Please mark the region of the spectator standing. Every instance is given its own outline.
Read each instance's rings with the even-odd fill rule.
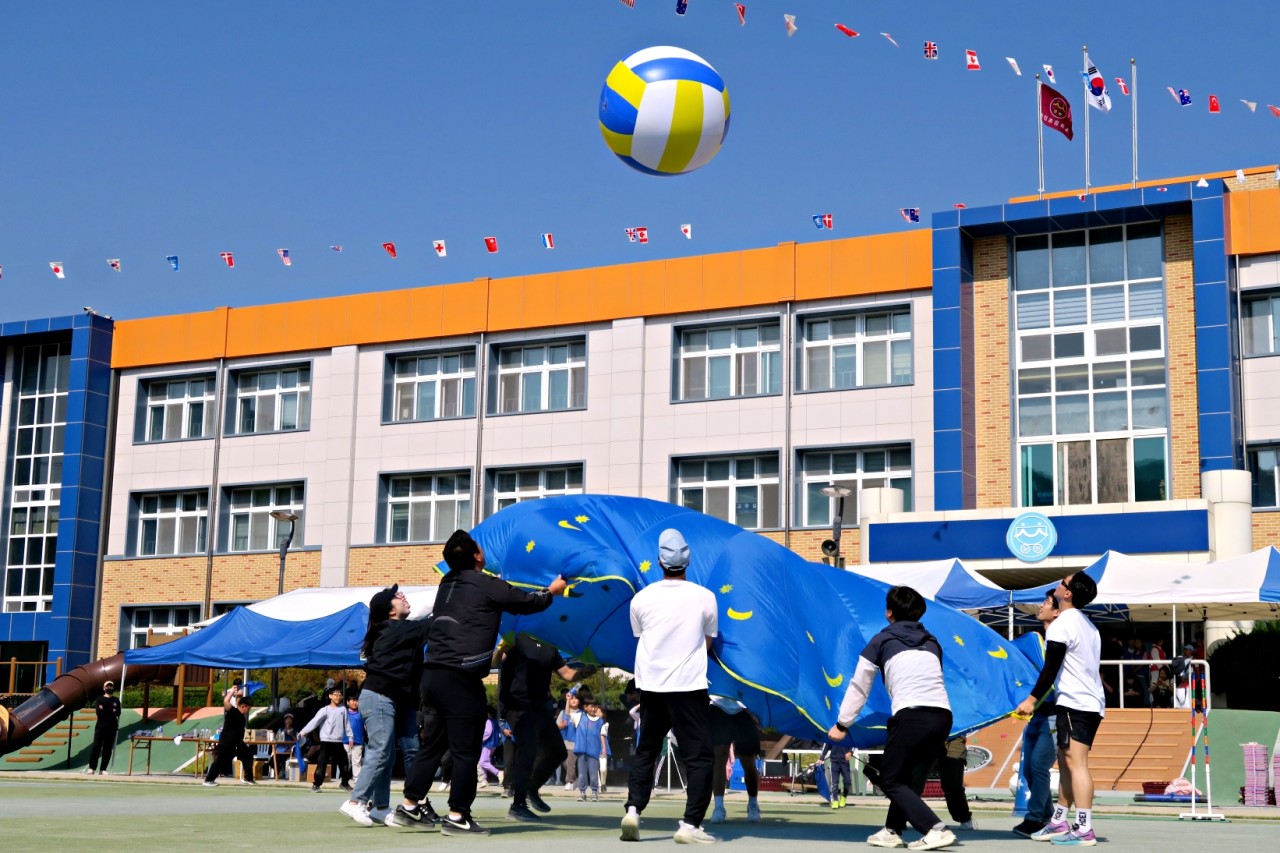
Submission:
[[[955,835],[924,802],[912,785],[921,767],[930,765],[941,755],[952,724],[952,714],[942,675],[942,652],[940,644],[919,621],[926,611],[926,601],[917,591],[907,586],[894,586],[886,595],[886,617],[890,624],[872,638],[862,652],[840,708],[836,722],[827,733],[831,742],[842,742],[867,701],[878,671],[892,700],[892,714],[888,722],[878,784],[891,802],[884,828],[867,839],[872,847],[907,847],[900,836],[909,822],[923,837],[909,845],[913,849],[936,849],[955,843]]]
[[[1011,831],[1025,838],[1031,838],[1048,824],[1053,812],[1053,800],[1051,790],[1051,770],[1056,758],[1056,702],[1046,694],[1037,704],[1023,732],[1020,772],[1029,790],[1025,818]],[[1059,614],[1057,600],[1051,591],[1040,604],[1037,613],[1037,618],[1046,630]]]
[[[350,741],[352,733],[348,712],[343,705],[343,692],[340,686],[335,685],[329,689],[330,704],[318,712],[299,733],[305,737],[316,731],[319,742],[319,754],[313,776],[312,792],[321,793],[328,766],[333,765],[335,775],[340,781],[340,787],[345,791],[351,792],[351,775],[344,744]]]
[[[495,711],[491,706],[487,711],[482,740],[482,747],[478,767],[479,772],[477,785],[482,788],[487,787],[488,781],[487,774],[492,774],[497,781],[501,778],[501,773],[492,761],[493,751],[501,747],[504,741],[503,734],[499,727]]]
[[[350,730],[350,738],[346,743],[346,747],[350,776],[353,785],[358,778],[362,766],[364,753],[364,722],[359,710],[359,693],[352,691],[347,697],[347,707],[348,723]]]
[[[215,759],[211,761],[203,783],[207,787],[218,786],[216,779],[222,775],[229,775],[232,771],[232,762],[235,757],[240,759],[243,775],[242,783],[251,785],[256,784],[254,780],[254,755],[245,743],[246,722],[253,706],[249,697],[241,695],[243,686],[234,686],[224,694],[224,722],[215,751]]]
[[[276,730],[274,738],[276,742],[273,756],[276,780],[287,778],[287,765],[289,757],[293,754],[298,737],[292,713],[287,713],[283,717],[281,727]]]
[[[758,799],[759,775],[756,760],[761,751],[758,729],[754,719],[742,703],[731,697],[712,697],[708,713],[713,751],[713,800],[712,823],[725,822],[727,815],[724,803],[724,796],[728,784],[727,771],[731,747],[743,770],[745,787],[748,796],[747,817],[749,822],[758,822],[760,818]]]
[[[557,720],[557,725],[561,732],[566,753],[563,765],[565,791],[575,790],[577,778],[577,765],[574,753],[574,746],[576,739],[576,727],[582,715],[581,703],[577,687],[568,689],[564,696],[564,703]]]
[[[607,724],[604,719],[598,700],[593,697],[589,697],[584,700],[584,711],[583,716],[576,729],[575,738],[575,754],[578,764],[578,777],[579,801],[585,800],[587,789],[591,789],[593,802],[599,800],[601,758],[607,754]]]
[[[1057,691],[1057,740],[1060,775],[1060,794],[1049,824],[1032,837],[1036,840],[1048,839],[1059,846],[1093,846],[1097,843],[1091,820],[1094,785],[1088,765],[1088,755],[1105,712],[1102,687],[1099,673],[1100,639],[1097,629],[1081,610],[1096,598],[1097,588],[1094,580],[1081,571],[1065,577],[1054,593],[1061,613],[1046,630],[1046,662],[1030,696],[1019,705],[1017,713],[1028,715],[1052,687]],[[1066,820],[1073,801],[1078,811],[1075,828]]]
[[[708,720],[707,661],[712,642],[717,635],[717,605],[714,593],[685,579],[690,559],[689,546],[678,530],[666,529],[659,536],[658,551],[664,579],[647,585],[633,596],[629,609],[632,629],[638,640],[635,664],[636,684],[641,693],[641,732],[630,774],[621,835],[624,841],[639,841],[640,816],[652,795],[655,767],[668,729],[675,733],[689,768],[685,812],[674,837],[678,843],[714,843],[716,839],[700,827],[710,802],[713,758]]]
[[[118,698],[114,695],[115,685],[113,681],[106,681],[103,686],[103,694],[95,704],[96,721],[94,737],[91,750],[89,764],[85,772],[92,774],[105,775],[113,753],[119,728],[119,722],[122,712],[122,707]]]
[[[852,795],[852,778],[849,760],[851,751],[846,745],[829,743],[824,744],[817,763],[820,769],[825,764],[826,775],[829,782],[829,800],[831,808],[836,809],[846,807],[847,797]]]

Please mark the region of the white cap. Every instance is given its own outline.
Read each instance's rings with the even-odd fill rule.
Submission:
[[[680,532],[674,529],[666,529],[660,534],[659,543],[659,561],[665,567],[673,569],[684,569],[689,564],[689,546]]]

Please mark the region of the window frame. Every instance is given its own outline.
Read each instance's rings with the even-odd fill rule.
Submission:
[[[121,645],[124,650],[129,650],[148,647],[144,644],[148,633],[155,628],[154,615],[160,613],[167,613],[166,624],[162,626],[166,636],[176,635],[180,631],[200,621],[201,606],[197,604],[142,604],[121,606],[120,635]],[[149,614],[146,627],[138,628],[136,615],[144,611]],[[179,615],[185,615],[188,620],[183,625]]]
[[[729,400],[782,396],[786,370],[782,342],[782,318],[779,314],[759,317],[746,317],[672,326],[671,403],[705,403]],[[713,358],[725,358],[728,362],[727,395],[711,396],[713,378],[711,372]],[[702,376],[704,396],[690,396],[686,385],[689,362],[703,360]],[[745,380],[742,374],[742,356],[753,356],[755,392],[744,393],[740,390]],[[771,379],[767,355],[775,355],[777,365],[776,390],[760,391],[764,380]],[[729,332],[731,340],[728,348],[711,348],[710,335],[718,332]],[[702,350],[690,349],[689,337],[700,334],[707,338]],[[756,331],[756,344],[739,344],[740,334],[751,329]],[[772,326],[776,340],[770,343],[764,342],[763,330]]]
[[[489,518],[508,506],[525,501],[548,497],[585,494],[585,462],[551,463],[539,466],[521,465],[494,467],[485,470],[486,495],[484,499],[483,518]],[[538,474],[538,485],[536,489],[523,490],[519,488],[519,476],[532,473]],[[516,475],[517,487],[514,491],[499,489],[499,479],[504,475]],[[548,474],[565,474],[565,486],[558,488],[547,487]],[[576,471],[578,486],[570,485],[571,477]],[[500,506],[503,500],[511,501]]]
[[[857,529],[859,523],[862,489],[880,487],[901,488],[893,484],[906,479],[908,487],[904,492],[904,512],[914,512],[915,494],[915,448],[912,442],[892,442],[882,444],[803,447],[795,449],[793,524],[795,529],[832,529],[837,498],[821,496],[827,503],[826,522],[816,523],[810,521],[810,501],[816,498],[810,493],[813,486],[820,488],[834,484],[852,488],[854,493],[847,497],[841,521],[841,529]],[[853,471],[835,471],[835,455],[856,454]],[[832,457],[825,471],[810,473],[806,464],[807,460],[821,455]],[[883,453],[884,468],[880,471],[866,471],[867,457],[869,453]],[[908,457],[905,468],[894,467],[893,453],[905,452]],[[884,486],[865,486],[866,481],[884,480]]]
[[[378,540],[380,544],[397,545],[431,544],[445,542],[455,529],[471,530],[474,515],[475,485],[472,469],[462,469],[385,473],[381,475],[380,494],[380,510],[378,522]],[[446,531],[434,529],[435,537],[413,538],[414,519],[413,506],[428,505],[428,523],[430,528],[437,528],[436,504],[453,503],[455,520],[463,518],[462,502],[466,504],[464,525],[456,525]],[[446,497],[438,493],[440,477],[464,477],[468,478],[465,490],[459,489]],[[396,516],[395,507],[401,505],[408,507],[405,523],[408,535],[403,539],[395,537]],[[431,494],[423,496],[412,494],[413,481],[423,478],[431,479]],[[397,481],[409,480],[410,494],[402,497],[395,494]]]
[[[1251,507],[1253,511],[1271,511],[1280,510],[1280,442],[1252,442],[1245,447],[1246,465],[1251,477]],[[1271,503],[1259,503],[1258,499],[1262,476],[1261,460],[1259,457],[1263,454],[1268,454],[1272,457],[1271,462],[1270,487]]]
[[[210,440],[216,438],[218,426],[217,408],[218,378],[216,371],[202,371],[185,374],[139,377],[134,444],[160,444],[173,442]],[[170,385],[181,382],[188,385],[197,380],[205,381],[207,390],[199,399],[189,395],[179,398],[182,411],[182,435],[175,437],[151,438],[153,407],[162,413],[163,423],[162,432],[167,432],[169,410],[175,403],[174,399],[168,397],[153,404],[151,393],[152,386],[161,384]],[[196,402],[201,403],[205,408],[202,423],[206,433],[196,436],[189,435],[191,405]]]
[[[669,499],[672,504],[703,513],[754,532],[782,530],[783,492],[781,451],[769,450],[697,455],[675,456],[671,457]],[[743,488],[756,488],[755,510],[756,522],[752,527],[739,523],[741,502],[737,491]],[[725,502],[727,519],[708,509],[707,492],[710,488],[726,489]],[[775,514],[772,524],[765,524],[761,517],[766,504],[765,491],[768,486],[774,487],[773,506]],[[711,480],[707,477],[712,464],[727,464],[728,477]],[[701,479],[686,479],[685,465],[702,467]],[[751,476],[740,477],[740,465],[747,462],[754,464]],[[761,462],[772,462],[773,473],[761,473]],[[701,499],[695,506],[688,493],[702,491]]]
[[[589,365],[588,335],[582,334],[535,340],[495,342],[490,343],[489,392],[486,408],[488,416],[530,415],[569,411],[582,411],[588,407]],[[551,408],[553,374],[567,373],[565,392],[567,406]],[[525,378],[535,375],[539,377],[537,389],[540,408],[525,408],[525,403],[531,391]],[[505,380],[513,377],[516,385],[515,409],[506,409],[508,397],[504,396]],[[535,365],[525,364],[529,351],[545,350],[543,361]],[[562,346],[567,347],[564,362],[552,362],[553,349]],[[504,354],[519,350],[520,364],[504,364]],[[581,349],[581,355],[574,354],[577,348]]]
[[[477,346],[459,346],[395,352],[388,352],[386,356],[382,421],[384,425],[419,423],[475,418],[480,376]],[[445,395],[439,392],[442,384],[452,379],[458,382],[458,414],[420,416],[421,393],[416,386],[431,383],[435,389],[431,396],[435,412],[440,412],[444,405]],[[421,362],[428,359],[438,359],[438,370],[433,374],[416,373],[411,376],[401,376],[400,364],[411,359]],[[415,388],[413,395],[414,417],[399,418],[401,388],[412,384]],[[447,373],[443,371],[444,360],[457,355],[463,363],[469,356],[471,364],[469,369],[460,365],[459,371]],[[468,400],[467,381],[471,383],[470,395]]]
[[[210,507],[209,488],[203,488],[138,492],[131,495],[131,521],[126,552],[132,557],[145,558],[185,557],[206,554],[208,550],[210,523],[209,513]],[[174,550],[167,552],[155,551],[148,553],[144,547],[147,535],[147,522],[155,520],[156,526],[156,541],[158,546],[160,528],[164,519],[173,519],[172,535]],[[178,549],[182,540],[183,519],[196,519],[196,550],[184,551]],[[194,497],[198,502],[203,497],[204,505],[192,511],[181,508],[185,497]],[[165,497],[176,497],[176,507],[167,513],[162,507]],[[147,500],[156,499],[157,507],[153,513],[146,509]]]
[[[314,364],[310,360],[275,364],[239,366],[229,371],[232,393],[227,395],[225,436],[229,438],[245,436],[303,432],[310,431],[311,404],[314,391]],[[242,403],[250,398],[257,400],[268,397],[272,399],[272,429],[257,429],[258,405],[254,407],[255,430],[241,431],[243,419]],[[275,388],[265,390],[257,388],[247,393],[244,386],[245,378],[251,375],[255,377],[272,373],[279,374]],[[286,429],[279,426],[284,416],[284,397],[291,392],[297,396],[294,414],[296,427]],[[287,388],[283,385],[285,374],[291,371],[299,371],[299,376],[294,386]],[[304,371],[306,375],[305,381],[301,375]]]
[[[297,521],[292,522],[294,534],[290,545],[290,551],[302,550],[305,537],[305,523],[306,483],[300,480],[231,485],[223,487],[219,518],[222,523],[219,537],[221,554],[245,554],[278,552],[282,541],[280,530],[285,523],[270,516],[273,510],[288,510],[299,516]],[[252,547],[254,535],[254,513],[265,513],[267,528],[265,547]],[[237,548],[236,516],[249,515],[245,536],[248,543],[247,548]],[[254,504],[254,491],[271,490],[270,503]],[[278,502],[278,490],[285,488],[295,490],[287,503]],[[246,508],[236,506],[237,496],[249,493],[250,505]]]
[[[793,386],[796,394],[809,394],[910,386],[915,384],[915,360],[914,305],[910,302],[881,305],[853,306],[798,314],[795,319],[794,373]],[[866,346],[885,341],[884,367],[887,383],[865,383]],[[854,385],[837,386],[835,382],[836,364],[834,349],[838,346],[855,348]],[[831,386],[823,388],[811,387],[811,351],[828,350],[828,371]],[[834,338],[829,330],[826,339],[811,340],[812,324],[825,323],[830,325],[837,321],[854,321],[856,327],[851,337]],[[895,343],[904,343],[907,356],[907,377],[899,382],[894,380],[894,347]],[[865,328],[869,317],[888,316],[888,329],[884,334],[868,333]],[[905,314],[907,331],[896,331],[894,317]],[[838,345],[836,340],[848,340]]]
[[[1280,355],[1280,285],[1269,285],[1241,289],[1239,296],[1240,302],[1239,333],[1242,358],[1262,358]],[[1266,317],[1272,349],[1265,351],[1251,351],[1252,337],[1248,323],[1248,319],[1258,319],[1246,316],[1246,307],[1264,301],[1271,303],[1271,308]]]

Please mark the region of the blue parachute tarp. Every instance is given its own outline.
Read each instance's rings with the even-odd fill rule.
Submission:
[[[246,669],[297,667],[332,668],[361,666],[360,649],[368,624],[368,605],[357,603],[328,616],[302,621],[290,621],[265,616],[244,607],[238,607],[211,625],[185,637],[154,647],[125,651],[125,664],[194,664],[219,668]]]
[[[543,587],[562,574],[573,586],[543,614],[504,618],[502,633],[527,632],[583,660],[633,670],[637,643],[630,629],[629,605],[634,592],[663,577],[657,562],[657,540],[662,530],[671,526],[682,533],[692,549],[688,579],[715,592],[718,601],[720,635],[714,643],[710,669],[711,693],[739,698],[766,726],[797,737],[821,738],[832,723],[866,641],[886,625],[884,599],[888,585],[849,572],[814,564],[769,539],[714,518],[667,503],[616,496],[579,495],[529,501],[504,509],[471,531],[484,550],[489,569],[516,585]],[[1006,715],[1026,696],[1038,671],[1014,645],[967,615],[934,602],[922,621],[943,643],[945,675],[957,733],[973,731]],[[868,747],[882,743],[891,702],[879,679],[852,733],[853,746]]]

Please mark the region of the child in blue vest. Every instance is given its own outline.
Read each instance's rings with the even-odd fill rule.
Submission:
[[[592,800],[599,800],[600,767],[601,757],[607,754],[607,725],[602,714],[599,702],[593,698],[586,698],[584,702],[584,712],[577,725],[575,735],[574,750],[577,760],[579,801],[585,800],[588,784],[592,792]]]

